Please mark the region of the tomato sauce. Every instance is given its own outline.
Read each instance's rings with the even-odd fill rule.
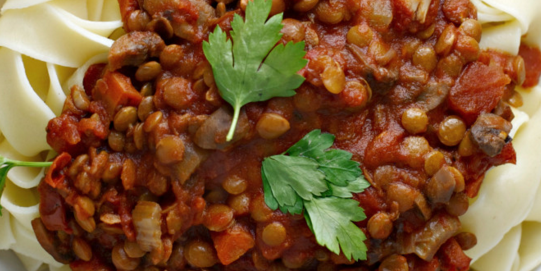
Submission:
[[[294,96],[244,105],[233,141],[225,141],[232,114],[229,106],[220,96],[209,64],[204,57],[201,42],[216,25],[230,31],[233,14],[244,14],[245,3],[211,5],[203,1],[120,1],[126,31],[139,34],[119,39],[113,46],[109,65],[91,65],[85,76],[84,87],[73,87],[61,115],[50,122],[47,128],[49,144],[60,153],[42,186],[41,219],[56,239],[68,233],[68,244],[83,242],[88,246],[64,253],[76,260],[69,265],[75,270],[153,268],[157,270],[189,270],[203,268],[215,270],[347,270],[376,270],[387,266],[398,270],[469,270],[469,260],[454,237],[461,227],[458,217],[467,210],[468,198],[476,196],[485,173],[490,167],[517,161],[508,133],[511,121],[508,98],[515,94],[514,87],[536,76],[520,67],[522,57],[479,49],[478,38],[480,34],[474,6],[468,1],[434,1],[424,10],[412,11],[407,1],[311,1],[273,3],[273,7],[285,12],[282,43],[305,40],[308,65],[299,72],[306,80]],[[265,205],[261,179],[261,163],[265,157],[282,153],[314,128],[337,136],[333,147],[353,153],[371,187],[353,197],[365,211],[367,219],[356,223],[367,236],[368,260],[354,262],[319,245],[302,215],[286,215]],[[266,114],[288,122],[288,130],[278,130],[263,121]],[[370,234],[385,228],[392,229],[386,236],[375,238]],[[521,46],[521,56],[539,53]],[[262,126],[271,130],[271,138],[257,130]],[[147,48],[127,50],[133,44],[146,44]],[[93,256],[89,262],[80,259],[88,252]],[[428,244],[420,245],[422,238],[428,238]],[[43,245],[46,236],[37,235]],[[152,80],[141,80],[141,73]],[[527,60],[526,69],[533,65]]]

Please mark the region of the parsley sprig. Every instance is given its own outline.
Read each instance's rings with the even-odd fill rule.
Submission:
[[[209,41],[203,43],[203,50],[205,55],[212,67],[216,84],[223,99],[233,106],[234,112],[232,124],[226,139],[230,141],[233,137],[241,107],[250,102],[264,101],[274,97],[289,97],[295,95],[295,89],[301,85],[304,80],[297,72],[307,64],[307,60],[303,59],[305,54],[304,47],[304,42],[282,44],[276,45],[282,35],[280,31],[283,27],[282,23],[283,13],[278,14],[268,19],[273,1],[267,0],[248,1],[245,16],[245,21],[236,13],[231,25],[233,29],[230,33],[232,39],[227,40],[227,34],[218,26],[209,36]]]
[[[330,149],[334,142],[334,135],[326,133],[322,134],[320,130],[313,130],[282,154],[265,158],[262,164],[262,176],[265,200],[266,204],[273,210],[280,209],[283,213],[300,214],[304,212],[305,220],[315,236],[318,243],[326,247],[334,253],[339,254],[341,250],[348,259],[365,260],[367,248],[364,242],[366,238],[362,230],[353,223],[366,219],[364,211],[357,201],[352,199],[352,193],[360,193],[370,185],[363,175],[358,162],[351,160],[352,154],[344,150]]]
[[[5,184],[7,177],[8,171],[14,167],[20,166],[31,167],[48,167],[52,165],[52,162],[36,162],[20,161],[9,159],[0,155],[0,197],[2,193],[5,186]],[[0,204],[0,217],[2,214],[2,207]]]

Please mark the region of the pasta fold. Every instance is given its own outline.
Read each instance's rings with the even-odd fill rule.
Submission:
[[[62,66],[73,67],[78,67],[82,65],[91,57],[102,52],[107,52],[113,41],[107,38],[113,31],[122,25],[121,20],[110,22],[98,22],[86,21],[77,17],[53,4],[46,3],[22,9],[4,10],[0,24],[0,45],[37,59]],[[19,25],[18,31],[12,31],[13,25]],[[34,18],[29,20],[26,18]]]
[[[55,156],[46,142],[45,128],[50,118],[61,113],[64,101],[71,90],[66,83],[75,71],[74,67],[80,67],[88,61],[87,67],[92,64],[106,61],[109,48],[114,41],[108,37],[122,27],[117,0],[8,0],[0,11],[0,95],[7,98],[0,99],[0,155],[19,160],[36,161],[45,161]],[[31,220],[39,216],[39,196],[36,188],[44,174],[44,169],[22,168],[14,168],[9,172],[6,186],[0,199],[3,214],[0,218],[0,249],[12,249],[20,259],[27,271],[41,270],[44,263],[53,271],[69,271],[69,267],[56,262],[39,244],[32,230]],[[69,81],[80,80],[77,84],[82,84],[84,70],[80,72]],[[5,2],[0,0],[0,6]]]

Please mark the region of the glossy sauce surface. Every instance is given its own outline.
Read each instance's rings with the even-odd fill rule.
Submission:
[[[94,64],[87,72],[83,88],[75,86],[66,101],[62,115],[48,123],[48,142],[61,155],[40,189],[41,197],[41,223],[47,230],[37,235],[41,243],[92,249],[89,262],[87,249],[72,253],[49,246],[49,251],[57,260],[69,263],[74,270],[107,269],[173,270],[207,268],[230,270],[346,270],[350,264],[359,270],[468,270],[469,262],[460,244],[473,242],[471,236],[454,237],[460,228],[458,217],[468,209],[468,198],[476,195],[486,170],[493,166],[515,162],[516,157],[508,134],[512,117],[508,101],[515,94],[514,87],[529,77],[522,58],[497,52],[481,52],[478,45],[480,30],[473,5],[468,1],[436,1],[416,12],[404,1],[273,1],[273,13],[285,11],[282,42],[305,40],[309,64],[300,72],[306,79],[295,96],[248,104],[244,107],[232,142],[224,140],[231,121],[231,108],[220,96],[212,75],[212,70],[202,51],[201,43],[216,24],[229,31],[233,14],[242,14],[246,3],[208,3],[204,1],[149,1],[120,1],[127,33],[113,45],[107,66]],[[368,260],[355,263],[318,245],[302,216],[293,216],[270,210],[264,202],[261,180],[261,162],[265,157],[282,153],[314,128],[336,135],[334,146],[352,153],[372,186],[354,197],[365,210],[367,219],[358,223],[367,236]]]

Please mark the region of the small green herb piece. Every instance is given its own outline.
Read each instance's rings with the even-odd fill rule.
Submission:
[[[248,1],[245,16],[245,21],[236,13],[232,22],[231,40],[227,40],[227,34],[218,26],[209,36],[209,41],[203,43],[203,50],[205,55],[212,67],[216,84],[223,99],[233,106],[234,110],[233,120],[227,138],[229,142],[233,137],[241,107],[250,102],[264,101],[274,97],[289,97],[295,95],[295,89],[301,85],[305,78],[296,73],[307,65],[307,60],[303,59],[305,54],[304,47],[304,42],[282,44],[276,45],[282,35],[280,31],[283,27],[282,23],[283,13],[278,14],[268,19],[273,1],[267,0]]]
[[[293,206],[296,201],[296,195],[300,196],[303,200],[311,200],[314,195],[318,196],[329,189],[325,180],[325,174],[321,171],[317,170],[320,165],[317,161],[309,158],[293,156],[275,155],[265,159],[264,163],[263,172],[266,176],[271,176],[273,177],[270,183],[270,187],[279,205],[284,206]],[[280,175],[273,174],[280,171]],[[311,182],[306,182],[307,178]]]
[[[319,130],[313,130],[282,154],[265,158],[262,164],[262,174],[265,202],[273,210],[280,209],[283,213],[298,214],[304,213],[306,221],[320,245],[325,246],[334,253],[339,254],[341,250],[348,259],[361,260],[366,260],[366,246],[363,242],[366,238],[362,230],[353,223],[366,219],[364,212],[357,201],[351,199],[354,193],[360,193],[370,185],[363,175],[358,162],[351,160],[352,154],[344,150],[328,149],[333,145],[335,137],[331,134],[323,133]]]
[[[347,199],[335,197],[325,197],[323,198],[315,198],[304,203],[306,208],[305,219],[310,222],[309,225],[319,244],[325,246],[331,251],[338,254],[341,249],[345,256],[349,259],[362,260],[366,260],[366,248],[364,241],[366,238],[363,232],[352,222],[357,222],[366,219],[363,208],[359,207],[359,202],[352,199]]]
[[[5,184],[7,177],[8,171],[14,167],[20,166],[31,167],[48,167],[52,165],[52,162],[36,162],[18,161],[9,159],[2,156],[0,156],[0,197],[2,193],[5,186]],[[1,211],[2,207],[0,204],[0,216],[2,216],[2,212]]]

